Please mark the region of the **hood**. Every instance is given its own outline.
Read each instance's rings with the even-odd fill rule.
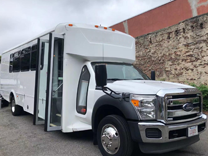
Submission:
[[[167,82],[163,81],[143,80],[125,80],[123,81],[116,81],[112,83],[108,83],[107,87],[108,87],[113,90],[119,92],[125,92],[137,94],[157,94],[160,90],[165,89],[172,89],[189,88],[195,88],[191,86],[178,83]]]

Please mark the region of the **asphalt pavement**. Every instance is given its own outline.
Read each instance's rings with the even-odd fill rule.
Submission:
[[[92,133],[91,131],[71,133],[65,134],[60,131],[50,132],[44,132],[44,125],[33,125],[33,115],[27,114],[17,117],[12,116],[9,107],[4,108],[0,109],[0,156],[101,156],[98,147],[93,145],[92,140]],[[160,154],[160,156],[208,156],[208,131],[206,131],[200,136],[201,140],[197,143],[183,149],[168,153],[164,154]],[[151,156],[149,155],[141,154],[138,150],[134,150],[133,156]],[[159,156],[157,155],[150,155],[153,156]]]

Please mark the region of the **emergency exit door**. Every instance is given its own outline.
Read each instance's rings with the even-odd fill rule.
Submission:
[[[39,48],[38,52],[39,51],[37,63],[36,74],[35,100],[34,119],[34,124],[44,124],[44,130],[46,131],[61,130],[62,107],[63,79],[63,48],[64,40],[63,35],[55,34],[56,33],[51,33],[50,32],[48,41],[45,39],[44,40],[40,38],[38,40]],[[42,50],[43,44],[43,43],[46,44],[48,42],[48,49]],[[40,63],[43,62],[45,63]]]

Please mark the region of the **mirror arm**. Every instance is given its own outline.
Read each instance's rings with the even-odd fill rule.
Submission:
[[[119,95],[121,94],[114,91],[107,87],[102,87],[102,91],[109,96],[115,99],[120,99],[121,97]],[[117,97],[113,96],[116,95],[119,97]],[[106,92],[109,91],[110,91],[110,93]],[[114,94],[115,95],[113,95],[113,94]]]
[[[118,93],[107,87],[102,87],[102,91],[109,96],[115,99],[118,99],[122,100],[123,99],[128,102],[130,97],[130,93]],[[109,91],[110,91],[110,93],[106,92]]]

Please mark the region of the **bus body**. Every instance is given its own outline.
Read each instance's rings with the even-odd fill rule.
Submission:
[[[1,96],[11,104],[11,111],[13,115],[20,115],[24,111],[34,115],[33,125],[44,124],[45,131],[49,131],[60,130],[65,133],[88,130],[93,130],[94,138],[94,144],[98,144],[103,155],[130,155],[133,147],[133,142],[137,142],[142,152],[147,153],[162,153],[178,149],[194,143],[199,140],[199,134],[206,129],[206,121],[207,117],[202,112],[202,94],[196,88],[186,85],[175,83],[150,80],[146,75],[132,65],[135,60],[135,39],[128,35],[107,27],[78,24],[59,24],[56,28],[45,33],[29,41],[7,51],[2,54],[2,61],[0,77]],[[95,68],[104,64],[106,66],[107,76],[107,89],[100,88],[97,84]],[[107,93],[109,89],[114,91]]]

